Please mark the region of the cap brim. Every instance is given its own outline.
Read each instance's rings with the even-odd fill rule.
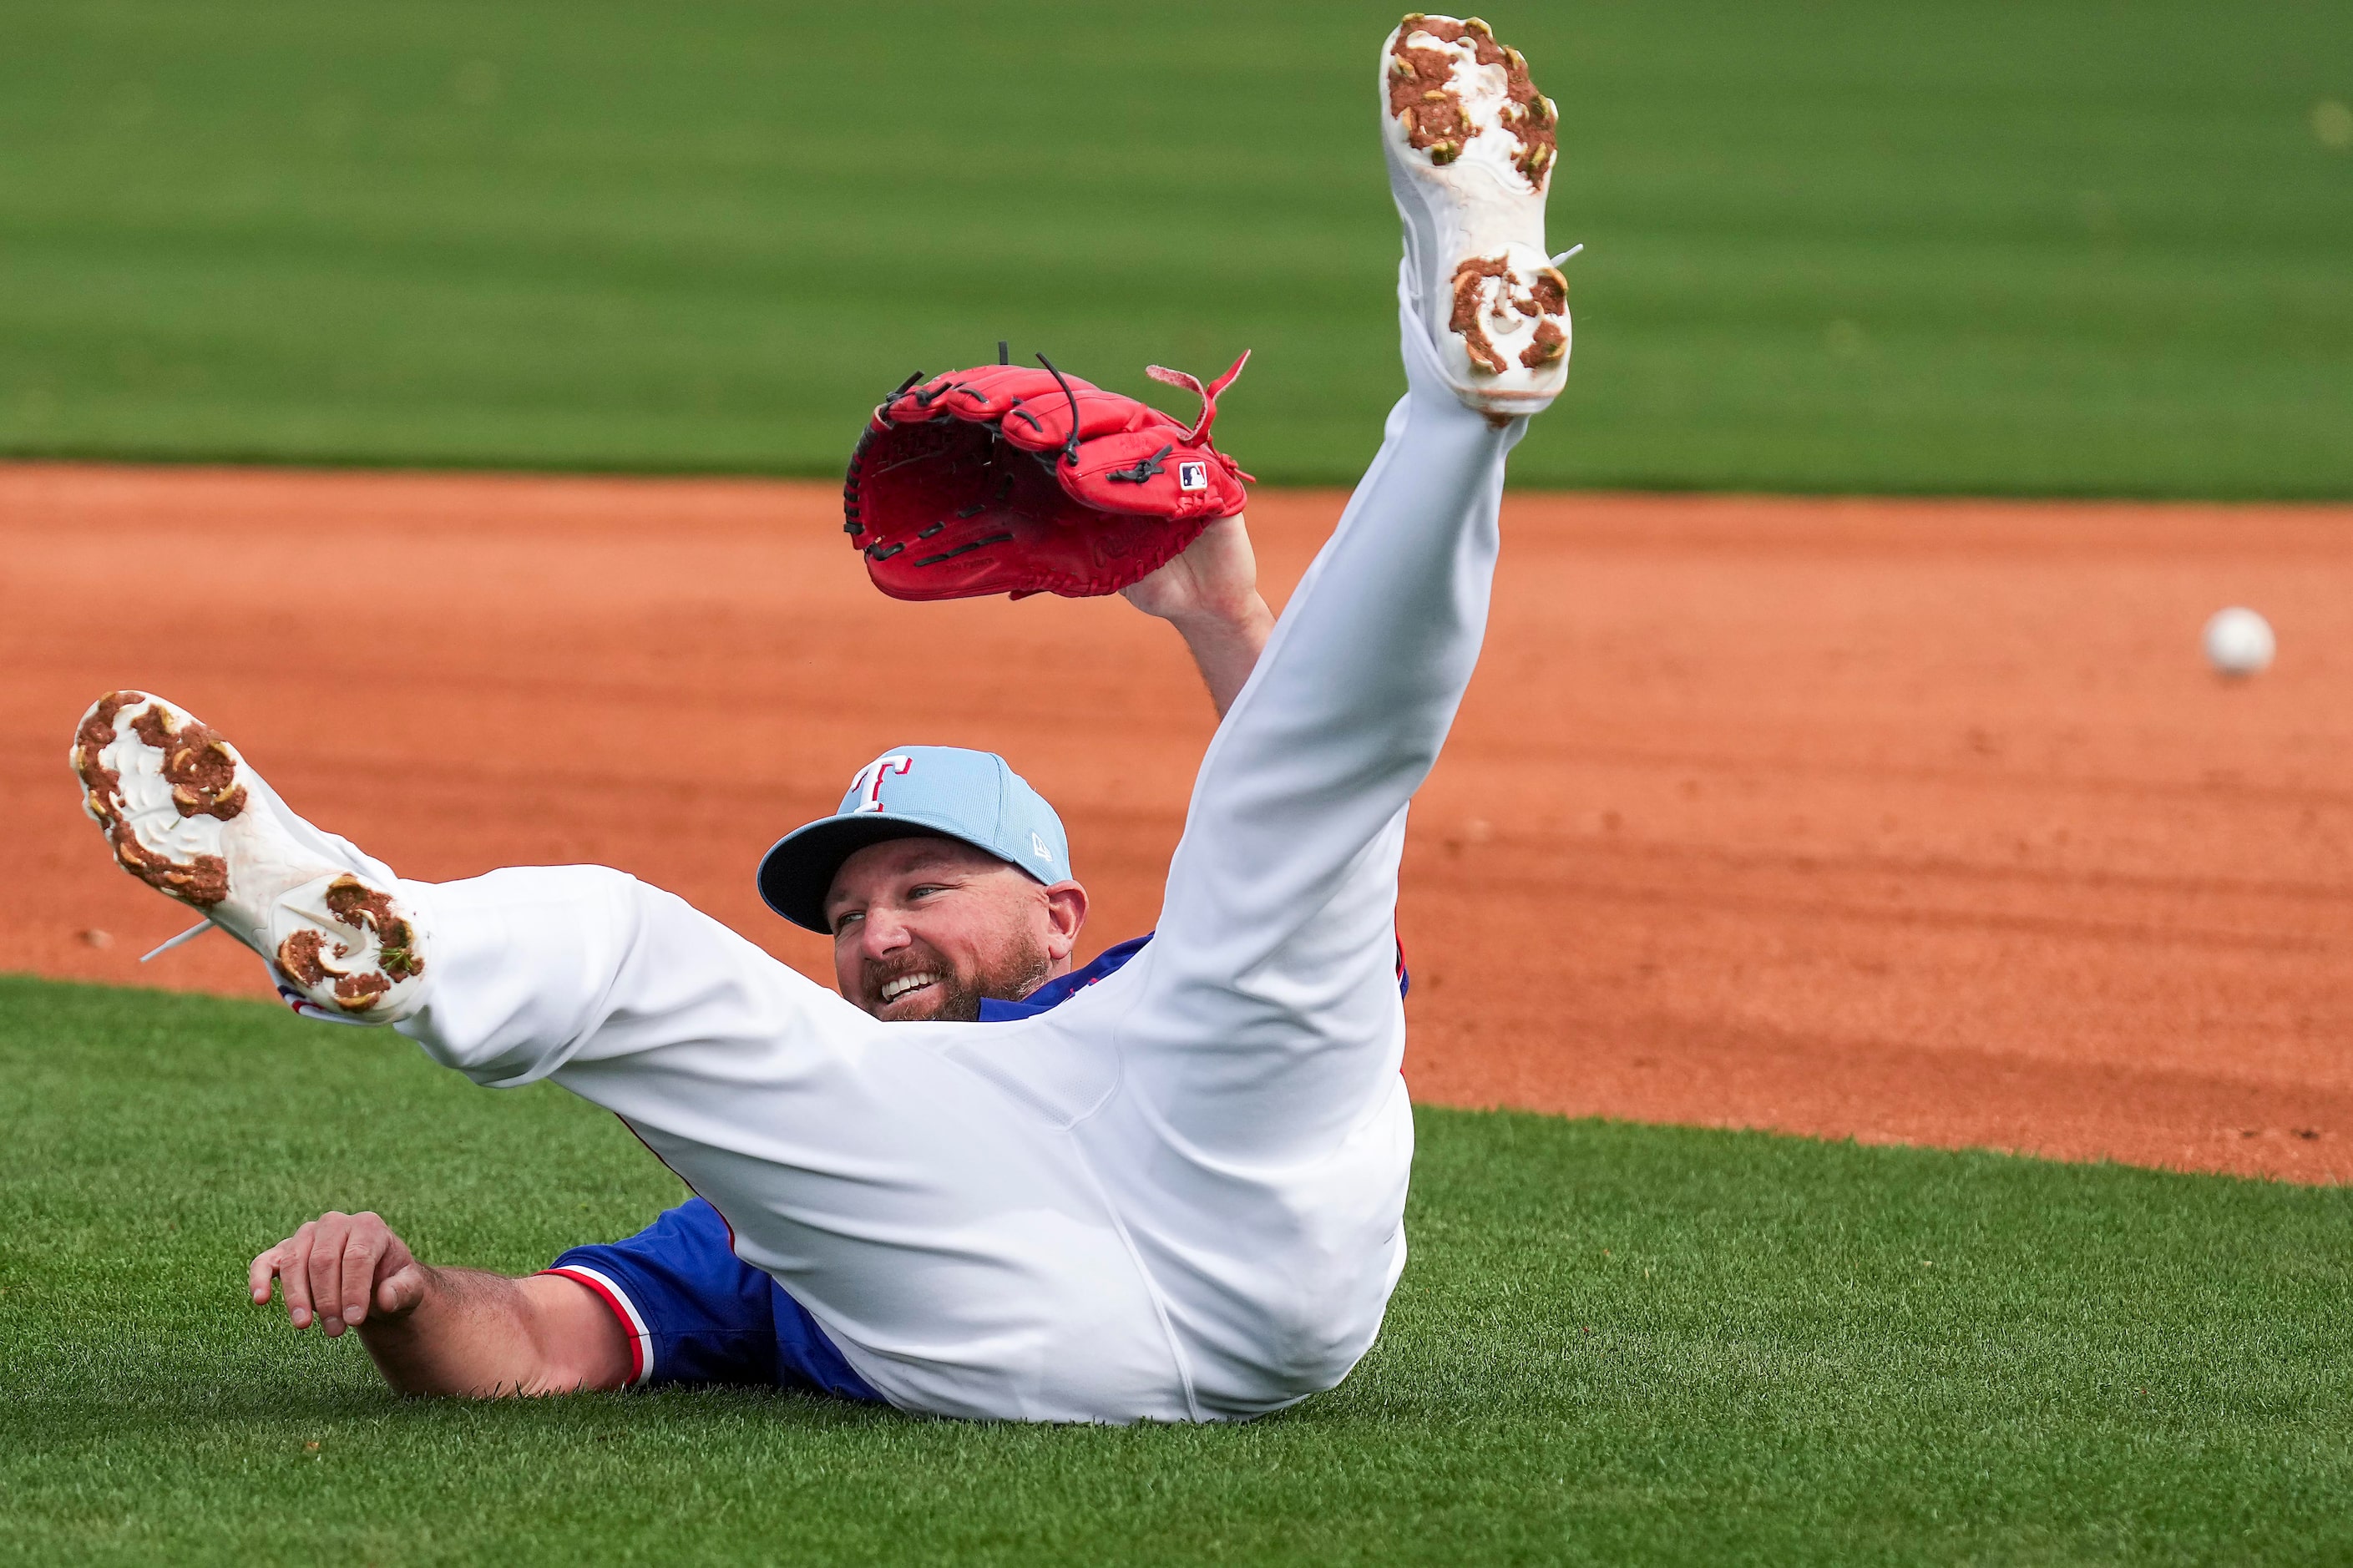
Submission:
[[[898,838],[934,837],[970,842],[959,836],[904,816],[847,815],[817,820],[777,840],[761,859],[757,873],[757,889],[767,906],[791,922],[820,934],[831,934],[823,905],[840,866],[860,848]]]

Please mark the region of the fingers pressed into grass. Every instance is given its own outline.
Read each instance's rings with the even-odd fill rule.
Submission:
[[[318,1223],[306,1221],[281,1247],[277,1270],[283,1301],[290,1326],[299,1331],[310,1327],[312,1318],[312,1298],[310,1288],[310,1255]]]
[[[350,1216],[340,1211],[331,1211],[321,1216],[310,1247],[308,1270],[311,1298],[323,1332],[330,1338],[340,1337],[346,1326],[343,1314],[344,1296],[343,1275],[345,1247],[350,1235]]]
[[[356,1326],[365,1314],[368,1286],[364,1233],[356,1226],[347,1224],[336,1258],[338,1287],[334,1312],[339,1322],[347,1329]]]
[[[255,1305],[266,1305],[270,1300],[280,1261],[285,1252],[286,1243],[282,1242],[256,1255],[248,1265],[248,1293]]]
[[[343,1253],[342,1316],[345,1323],[355,1328],[367,1319],[374,1292],[376,1268],[385,1249],[385,1234],[381,1220],[373,1212],[353,1215]]]
[[[396,1316],[412,1310],[423,1300],[429,1280],[380,1215],[331,1211],[301,1226],[292,1236],[255,1256],[248,1265],[248,1292],[255,1305],[267,1305],[275,1281],[282,1296],[290,1324],[298,1331],[316,1324],[331,1338],[365,1322],[373,1316]]]

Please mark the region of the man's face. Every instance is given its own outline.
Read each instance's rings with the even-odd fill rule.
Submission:
[[[1013,866],[958,840],[911,837],[869,846],[848,858],[835,876],[824,908],[833,933],[838,989],[844,997],[882,1021],[975,1021],[982,998],[1017,1001],[1066,970],[1086,906],[1085,891],[1074,881],[1045,886]]]

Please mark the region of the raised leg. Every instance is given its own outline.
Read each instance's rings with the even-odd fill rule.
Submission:
[[[1384,444],[1212,743],[1198,779],[1149,969],[1154,1048],[1134,1053],[1133,1072],[1173,1126],[1204,1152],[1305,1157],[1349,1133],[1391,1090],[1402,1044],[1389,942],[1406,806],[1434,763],[1479,654],[1498,548],[1497,523],[1506,454],[1564,384],[1568,342],[1566,279],[1545,257],[1544,205],[1554,159],[1556,111],[1530,80],[1526,61],[1480,22],[1412,15],[1383,43],[1380,71],[1385,153],[1407,242],[1399,276],[1399,328],[1409,393],[1389,414]]]
[[[1497,518],[1506,455],[1525,426],[1466,408],[1440,380],[1427,335],[1409,308],[1401,326],[1410,390],[1389,414],[1386,440],[1327,544],[1285,611],[1253,676],[1219,731],[1200,769],[1153,949],[1148,1027],[1166,1047],[1137,1055],[1138,1084],[1190,1141],[1240,1154],[1327,1144],[1360,1121],[1394,1078],[1403,1042],[1392,946],[1397,877],[1407,805],[1435,762],[1480,651],[1498,543]]]
[[[1496,559],[1504,458],[1559,386],[1567,352],[1566,283],[1542,252],[1552,110],[1527,81],[1525,62],[1476,24],[1417,16],[1390,37],[1381,59],[1392,189],[1407,224],[1398,321],[1409,392],[1388,415],[1384,444],[1218,732],[1200,769],[1155,942],[1098,995],[1065,1004],[1066,1027],[1108,1033],[1119,1083],[1075,1129],[1161,1288],[1205,1411],[1249,1415],[1332,1385],[1371,1344],[1405,1256],[1402,1215],[1413,1143],[1392,935],[1407,806],[1438,756],[1480,651]]]

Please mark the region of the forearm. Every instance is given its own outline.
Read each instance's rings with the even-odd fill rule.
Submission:
[[[358,1325],[360,1337],[387,1385],[406,1394],[484,1398],[570,1392],[586,1387],[617,1386],[620,1379],[581,1357],[551,1353],[546,1321],[555,1289],[578,1291],[568,1280],[522,1279],[470,1269],[427,1268],[425,1296],[413,1310],[397,1316],[372,1315]]]
[[[1211,521],[1176,559],[1121,592],[1135,607],[1175,626],[1183,637],[1221,719],[1247,683],[1271,633],[1275,619],[1257,589],[1255,557],[1244,519],[1238,514]]]
[[[1247,604],[1225,614],[1174,621],[1209,692],[1216,711],[1222,719],[1246,684],[1265,647],[1273,626],[1273,616],[1262,598],[1253,592]]]

